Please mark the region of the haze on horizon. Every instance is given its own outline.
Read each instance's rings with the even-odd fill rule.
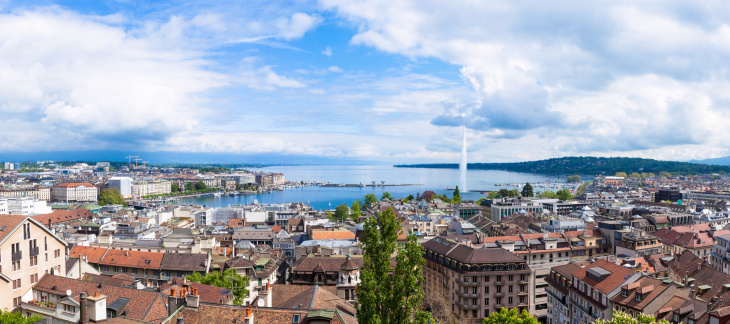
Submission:
[[[613,2],[549,1],[521,3],[510,1],[284,1],[94,1],[0,1],[0,155],[40,152],[148,152],[275,157],[308,157],[323,161],[389,161],[394,163],[459,162],[462,124],[467,128],[470,162],[524,161],[575,155],[641,157],[668,160],[691,160],[730,155],[728,136],[730,49],[730,3],[714,1],[688,3],[675,1]]]

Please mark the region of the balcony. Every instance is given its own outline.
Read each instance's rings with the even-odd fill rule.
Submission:
[[[458,296],[470,298],[480,297],[478,293],[464,293],[463,291],[459,290],[457,290],[456,293]]]
[[[518,296],[527,296],[529,293],[526,291],[521,291],[523,292],[518,292]]]
[[[505,282],[503,281],[495,281],[495,285],[500,286],[506,285],[505,284]]]
[[[14,253],[13,252],[11,257],[12,261],[16,261],[22,259],[22,251],[18,251]]]
[[[461,303],[460,302],[459,307],[466,310],[472,310],[479,309],[481,306],[477,304],[477,305],[470,304],[468,303]]]
[[[457,285],[458,284],[462,286],[473,287],[479,286],[482,285],[478,282],[471,282],[457,281]]]
[[[39,254],[39,248],[37,247],[35,247],[30,250],[30,255],[31,257],[36,256]]]
[[[44,303],[31,303],[21,302],[21,308],[27,311],[35,314],[39,314],[43,316],[52,318],[56,317],[56,312],[55,305],[51,306]]]
[[[528,281],[526,280],[521,280],[520,279],[519,284],[522,285],[528,284]]]
[[[494,297],[503,297],[504,295],[504,293],[500,292],[496,293],[495,292]]]

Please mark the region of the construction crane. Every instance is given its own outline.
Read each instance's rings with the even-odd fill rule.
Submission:
[[[146,163],[149,163],[149,161],[142,161],[143,165],[143,168],[147,169],[146,168]]]
[[[133,158],[137,158],[140,156],[134,156],[130,155],[125,158],[128,158],[128,166],[131,170],[131,159]]]
[[[142,159],[138,157],[136,157],[135,159],[134,157],[135,163],[135,169],[138,168],[138,161],[141,161]]]

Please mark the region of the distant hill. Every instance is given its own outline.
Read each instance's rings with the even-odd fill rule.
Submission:
[[[701,160],[694,160],[688,161],[692,163],[706,164],[719,165],[730,166],[730,156],[724,156],[726,157],[714,158],[707,159]]]
[[[730,173],[730,166],[671,161],[663,161],[650,159],[617,157],[562,157],[536,161],[504,163],[468,163],[468,169],[477,170],[499,170],[530,173],[560,175],[582,174],[596,175],[601,174],[612,175],[618,172],[625,172],[629,174],[633,172],[659,173],[665,171],[674,174],[686,175],[716,173]],[[459,168],[457,163],[445,164],[429,164],[395,165],[395,167],[424,168]]]

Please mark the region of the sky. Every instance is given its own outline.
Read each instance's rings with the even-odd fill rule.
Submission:
[[[300,157],[313,157],[321,161],[374,161],[398,163],[459,162],[462,126],[467,130],[469,162],[510,162],[579,155],[644,157],[667,160],[703,159],[729,155],[730,74],[730,3],[723,1],[484,1],[396,0],[242,1],[42,0],[0,1],[0,154],[65,151],[146,152],[263,156],[289,164]]]

